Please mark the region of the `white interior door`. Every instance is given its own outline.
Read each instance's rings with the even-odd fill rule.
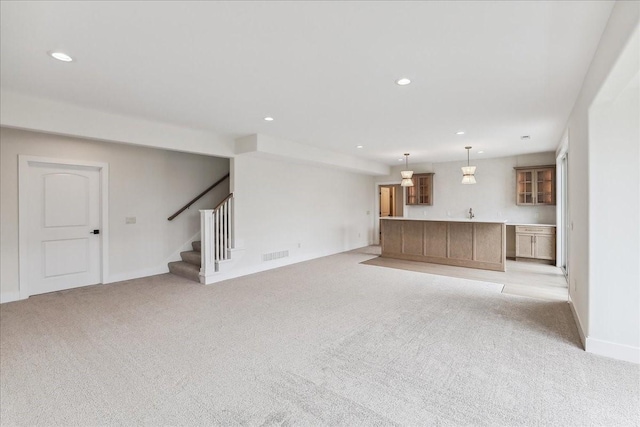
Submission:
[[[29,161],[26,176],[26,185],[22,187],[20,197],[26,197],[26,211],[21,219],[27,221],[26,233],[27,251],[27,287],[29,295],[33,295],[100,283],[101,277],[101,234],[93,234],[101,229],[101,220],[100,171],[97,167],[64,165],[34,161]]]

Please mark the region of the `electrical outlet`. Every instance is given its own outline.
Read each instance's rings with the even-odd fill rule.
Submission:
[[[302,243],[298,242],[297,247],[300,248],[301,248],[301,244]]]
[[[125,223],[128,224],[136,224],[136,217],[126,217],[125,219]]]

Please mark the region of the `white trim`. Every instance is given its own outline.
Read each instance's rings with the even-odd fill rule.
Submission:
[[[556,225],[556,266],[561,268],[564,255],[564,249],[562,244],[565,231],[563,227],[564,223],[562,220],[562,197],[568,197],[568,195],[564,195],[562,189],[564,185],[563,184],[562,167],[563,157],[568,154],[569,146],[569,129],[567,128],[564,133],[560,144],[556,152]],[[567,211],[565,214],[569,219],[568,204],[566,205]],[[565,264],[568,264],[568,260],[564,260]],[[567,161],[566,167],[568,167],[568,163]]]
[[[579,334],[579,336],[583,349],[587,346],[585,344],[586,342],[586,335],[581,321],[573,302],[571,298],[571,294],[569,292],[568,299],[569,305],[577,327]]]
[[[640,364],[640,348],[597,339],[591,337],[587,337],[586,342],[586,350],[587,352],[615,359],[629,362],[637,364]]]
[[[109,229],[108,206],[109,196],[108,192],[109,172],[109,163],[79,160],[63,159],[24,155],[18,155],[18,183],[19,187],[18,196],[19,218],[19,291],[20,299],[27,299],[30,295],[26,280],[28,268],[27,247],[27,225],[25,220],[27,213],[27,198],[23,196],[27,193],[27,177],[29,162],[51,164],[65,166],[75,166],[95,168],[99,170],[101,205],[100,221],[101,239],[101,268],[100,279],[101,283],[105,283],[109,270]]]
[[[569,128],[567,128],[564,132],[561,141],[557,150],[556,151],[556,160],[560,159],[568,152],[569,148]]]
[[[20,297],[20,292],[18,291],[13,291],[15,292],[10,292],[0,293],[0,304],[2,304],[17,301],[22,299],[24,299]]]

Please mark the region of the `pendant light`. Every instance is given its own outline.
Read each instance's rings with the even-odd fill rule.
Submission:
[[[469,166],[469,150],[473,147],[469,146],[464,147],[467,151],[467,158],[468,156],[467,166],[461,168],[463,173],[462,184],[476,184],[476,180],[474,175],[475,173],[476,167],[474,166]]]
[[[401,175],[402,179],[401,184],[402,187],[410,187],[414,186],[412,178],[413,174],[413,171],[409,170],[408,165],[408,159],[409,153],[404,153],[405,159],[405,170],[401,171]]]

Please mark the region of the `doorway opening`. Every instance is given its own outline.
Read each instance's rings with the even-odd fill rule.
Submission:
[[[392,217],[402,217],[404,204],[402,189],[401,184],[387,184],[383,185],[379,185],[378,191],[379,199],[379,218]],[[378,230],[378,240],[380,243],[381,235],[381,227],[379,223]]]

